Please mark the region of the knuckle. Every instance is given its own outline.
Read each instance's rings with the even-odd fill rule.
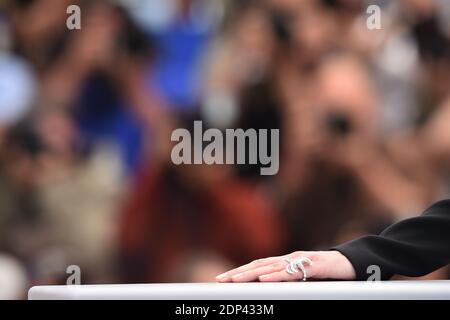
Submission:
[[[252,264],[255,264],[253,265],[258,266],[264,263],[265,259],[257,259],[253,261]]]
[[[304,252],[300,251],[297,251],[293,252],[285,256],[287,258],[295,258],[304,254]]]

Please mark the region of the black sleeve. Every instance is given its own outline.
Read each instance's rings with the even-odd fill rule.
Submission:
[[[371,265],[376,265],[380,267],[382,280],[386,280],[397,274],[399,275],[415,277],[425,275],[450,263],[450,200],[443,200],[430,207],[420,216],[404,220],[390,226],[378,236],[368,236],[357,239],[331,249],[340,252],[347,257],[354,267],[356,272],[357,280],[366,280],[371,275],[367,273],[367,268]]]

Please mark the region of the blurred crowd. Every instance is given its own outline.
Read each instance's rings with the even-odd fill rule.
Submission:
[[[65,284],[69,264],[81,267],[81,283],[190,282],[212,281],[215,275],[255,258],[301,250],[320,250],[368,233],[378,233],[391,223],[420,213],[432,202],[449,196],[450,188],[450,2],[445,0],[124,0],[4,0],[0,2],[0,297],[21,298],[32,284]],[[171,160],[171,132],[176,128],[192,126],[194,120],[201,120],[209,128],[280,129],[280,172],[273,176],[260,176],[258,165],[174,165]],[[81,7],[81,31],[66,28],[67,7],[73,3]],[[367,6],[375,4],[381,8],[381,29],[369,30]],[[450,272],[445,268],[429,275],[428,279],[447,279]]]

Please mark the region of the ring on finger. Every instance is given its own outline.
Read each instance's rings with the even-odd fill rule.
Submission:
[[[308,277],[305,265],[309,265],[308,266],[312,265],[312,261],[309,258],[305,257],[301,257],[301,258],[290,260],[292,259],[284,259],[287,264],[285,270],[288,274],[293,275],[301,271],[303,275],[303,281],[306,281]]]

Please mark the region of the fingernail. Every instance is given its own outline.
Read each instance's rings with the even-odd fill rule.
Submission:
[[[217,276],[216,277],[217,280],[222,280],[226,278],[227,278],[228,274],[229,273],[225,273],[221,274]]]
[[[261,275],[263,276],[259,276],[259,280],[262,281],[268,278],[270,278],[266,275]]]

